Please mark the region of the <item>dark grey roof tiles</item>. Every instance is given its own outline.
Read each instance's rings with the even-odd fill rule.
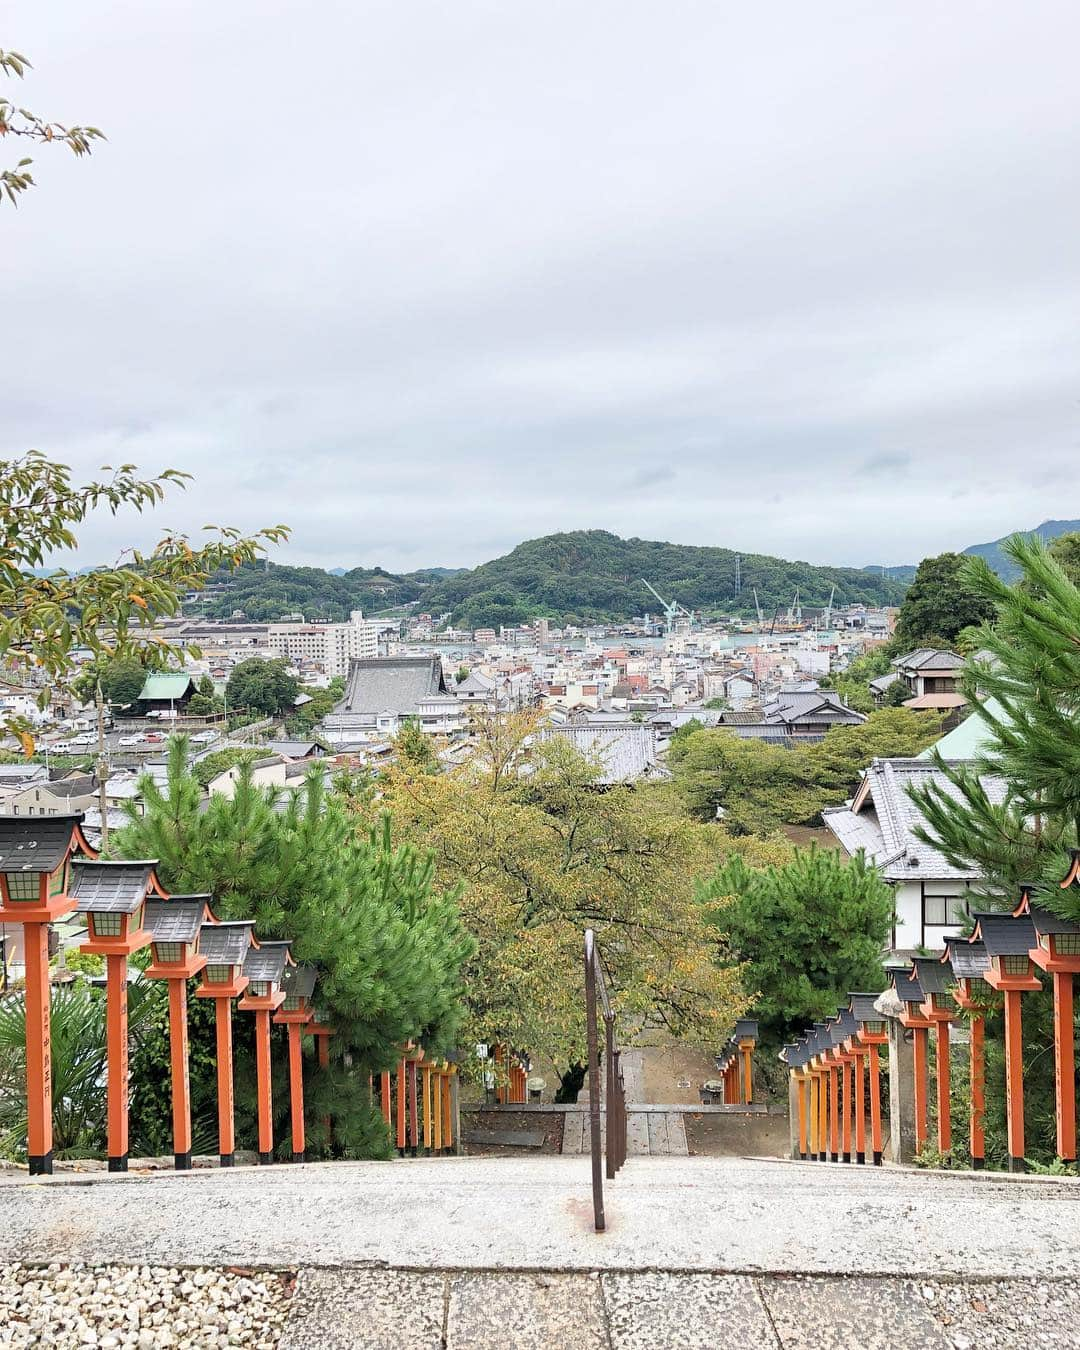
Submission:
[[[929,958],[915,957],[914,962],[920,984],[924,994],[928,997],[935,994],[947,994],[952,988],[955,982],[951,966],[937,958]]]
[[[82,812],[68,815],[30,819],[8,815],[0,816],[0,871],[7,872],[29,871],[51,873],[63,860],[68,851],[75,826],[84,820]]]
[[[1029,916],[1014,917],[1010,914],[997,912],[983,912],[971,915],[977,922],[979,935],[985,945],[987,953],[991,958],[1006,956],[1027,956],[1030,950],[1038,945],[1034,924]]]
[[[415,713],[421,700],[447,692],[440,656],[427,656],[402,656],[354,659],[350,663],[344,700],[335,707],[335,714],[377,714],[388,710],[398,713]]]
[[[168,900],[150,899],[145,906],[143,926],[154,942],[169,942],[190,943],[194,942],[203,924],[206,910],[207,897],[172,897]]]
[[[903,1001],[909,1003],[921,1003],[924,997],[921,985],[913,969],[908,967],[888,967],[886,972],[892,980],[898,997]]]
[[[1068,935],[1080,933],[1080,925],[1062,917],[1044,908],[1033,904],[1029,904],[1029,915],[1038,934],[1051,935]]]
[[[317,976],[317,970],[310,965],[286,967],[281,983],[281,988],[287,995],[310,999],[315,987]]]
[[[884,1015],[874,1006],[881,994],[869,992],[854,992],[849,995],[852,1014],[858,1023],[877,1022],[885,1020]]]
[[[251,980],[266,981],[280,983],[286,964],[286,957],[290,944],[286,942],[262,942],[258,948],[251,948],[244,959],[243,974]]]
[[[743,1018],[736,1021],[734,1036],[738,1039],[757,1039],[759,1032],[759,1025],[757,1020],[748,1018]]]
[[[75,859],[72,864],[72,878],[68,894],[77,900],[77,910],[81,913],[93,912],[133,914],[146,899],[155,862],[150,861],[101,862]]]
[[[963,939],[947,939],[946,951],[954,974],[957,979],[981,979],[990,966],[990,961],[983,941],[973,942]]]
[[[250,920],[204,925],[200,937],[200,951],[212,965],[231,965],[242,964],[249,949],[253,924]]]

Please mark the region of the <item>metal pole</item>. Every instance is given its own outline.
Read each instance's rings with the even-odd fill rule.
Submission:
[[[605,1227],[601,1149],[600,1097],[600,1081],[596,1011],[596,976],[594,956],[594,936],[592,930],[586,930],[584,946],[589,1100],[591,1165],[595,1231],[603,1231]]]
[[[604,1106],[606,1131],[606,1176],[609,1180],[614,1178],[617,1169],[616,1138],[618,1106],[614,1070],[614,1013],[606,1013],[604,1017],[605,1027],[605,1058],[606,1094]]]

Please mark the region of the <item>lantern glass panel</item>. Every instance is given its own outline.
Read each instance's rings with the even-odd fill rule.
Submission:
[[[884,1021],[868,1021],[863,1024],[867,1032],[874,1034],[880,1034],[884,1032],[885,1028]]]
[[[1010,975],[1026,975],[1029,970],[1029,957],[1021,955],[1008,955],[1000,958],[1003,973]]]
[[[259,997],[266,997],[269,993],[270,986],[268,981],[255,980],[250,982],[249,987],[249,992],[252,996]]]
[[[5,873],[8,895],[11,901],[16,902],[36,901],[39,896],[39,874],[31,871],[20,871]]]
[[[214,964],[206,966],[205,974],[206,982],[212,984],[229,984],[232,978],[232,966],[227,964]]]
[[[123,915],[108,913],[91,914],[92,928],[95,937],[102,938],[118,938],[122,936]]]
[[[163,963],[172,963],[181,961],[184,956],[185,944],[178,942],[158,942],[154,944],[156,959]]]
[[[1054,939],[1054,944],[1057,955],[1072,956],[1080,955],[1080,933],[1058,934]]]
[[[287,1011],[294,1011],[301,1009],[301,998],[297,995],[290,995],[286,997],[283,1007]]]

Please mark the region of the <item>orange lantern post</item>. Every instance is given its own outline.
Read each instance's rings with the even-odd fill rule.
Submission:
[[[129,1123],[127,969],[129,956],[149,944],[151,935],[142,927],[145,903],[152,890],[160,895],[151,861],[109,862],[75,860],[71,866],[71,895],[75,898],[77,911],[88,916],[88,939],[79,950],[106,957],[107,1050],[107,1165],[110,1172],[127,1172]]]
[[[869,1084],[871,1139],[872,1165],[881,1166],[883,1158],[883,1140],[879,1062],[879,1048],[887,1043],[887,1038],[884,1015],[875,1007],[879,994],[861,991],[850,994],[850,1008],[858,1028],[856,1035],[857,1043],[866,1055]]]
[[[81,832],[82,812],[69,815],[27,820],[12,816],[0,817],[0,921],[17,925],[22,929],[25,979],[24,1006],[28,1124],[28,1168],[31,1176],[52,1174],[53,1168],[52,1078],[50,1013],[51,1003],[48,942],[50,925],[74,911],[76,901],[68,894],[71,857],[76,850],[95,856]]]
[[[758,1039],[759,1025],[755,1019],[746,1018],[736,1020],[735,1037],[741,1061],[741,1089],[740,1096],[743,1104],[753,1104],[753,1054]]]
[[[985,1167],[985,1002],[977,991],[986,989],[983,977],[990,964],[983,943],[960,939],[948,939],[943,961],[948,961],[957,982],[955,996],[958,1007],[969,1013],[969,1087],[970,1103],[969,1126],[969,1147],[973,1170]]]
[[[843,1162],[851,1164],[854,1126],[854,1076],[855,1058],[850,1044],[857,1033],[858,1025],[849,1007],[844,1007],[838,1011],[832,1025],[833,1050],[838,1066],[842,1089],[841,1111],[840,1150]]]
[[[271,1050],[271,1017],[286,1000],[280,986],[289,956],[290,943],[286,941],[260,942],[254,941],[245,958],[242,972],[248,978],[248,985],[238,1005],[240,1010],[253,1012],[255,1016],[255,1039],[258,1107],[258,1158],[260,1165],[273,1162],[273,1116]]]
[[[392,1121],[391,1090],[391,1075],[389,1071],[381,1071],[380,1076],[380,1109],[386,1125],[389,1131]]]
[[[423,1130],[423,1143],[425,1150],[430,1152],[433,1147],[433,1125],[432,1078],[433,1070],[431,1064],[425,1062],[422,1067]]]
[[[955,1005],[951,993],[955,980],[950,966],[940,958],[915,958],[915,969],[925,997],[919,1008],[935,1029],[937,1132],[937,1147],[943,1155],[951,1154],[951,1075],[950,1027],[955,1014]]]
[[[174,1158],[175,1170],[190,1170],[192,1163],[187,998],[187,982],[205,967],[207,959],[199,950],[199,935],[207,915],[209,895],[193,895],[147,900],[144,911],[144,925],[150,936],[153,960],[145,972],[148,977],[167,980],[169,993],[169,1022]]]
[[[235,1164],[234,1066],[232,1024],[232,1000],[241,996],[247,987],[248,979],[243,973],[243,963],[250,948],[253,924],[249,921],[204,924],[200,934],[200,952],[205,958],[200,988],[196,992],[197,998],[214,1000],[217,1063],[219,1164],[224,1169]]]
[[[1034,925],[1037,941],[1029,953],[1035,964],[1052,976],[1053,990],[1057,1154],[1064,1162],[1075,1162],[1077,1157],[1076,1084],[1074,1011],[1074,974],[1080,970],[1080,926],[1032,903],[1033,886],[1026,886],[1016,915],[1028,914]]]
[[[304,1110],[302,1032],[314,1017],[311,1000],[316,980],[316,970],[310,966],[287,966],[280,985],[285,999],[273,1018],[275,1025],[286,1025],[288,1038],[292,1159],[294,1163],[304,1163],[306,1146]]]
[[[403,1055],[398,1064],[397,1075],[396,1108],[396,1142],[399,1155],[404,1155],[406,1147],[406,1059]],[[411,1043],[406,1047],[406,1051],[411,1049]]]
[[[899,1020],[904,1027],[913,1032],[914,1086],[914,1110],[915,1150],[920,1153],[926,1146],[928,1138],[928,1033],[931,1023],[921,1011],[925,997],[914,968],[904,967],[886,968],[903,1007]]]
[[[973,938],[984,943],[990,964],[983,978],[990,986],[1003,992],[1005,1007],[1005,1045],[1007,1130],[1010,1172],[1026,1172],[1023,1070],[1022,1011],[1022,992],[1041,989],[1041,983],[1033,973],[1030,952],[1038,944],[1031,917],[993,912],[973,914],[976,923]]]

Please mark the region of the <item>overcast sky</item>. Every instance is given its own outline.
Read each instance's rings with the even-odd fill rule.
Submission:
[[[34,152],[39,188],[0,212],[3,279],[2,451],[36,447],[85,471],[107,462],[190,469],[197,485],[158,514],[162,525],[290,523],[295,533],[278,560],[326,565],[472,565],[542,533],[584,527],[835,563],[906,562],[1080,511],[1080,8],[1074,0],[734,4],[729,0],[456,0],[450,3],[271,0],[17,0],[5,6],[0,45],[26,53],[36,68],[9,97],[59,121],[96,123],[110,139],[88,162],[57,148]],[[129,518],[84,530],[91,562],[151,537],[150,526]],[[0,143],[5,166],[23,150]]]

